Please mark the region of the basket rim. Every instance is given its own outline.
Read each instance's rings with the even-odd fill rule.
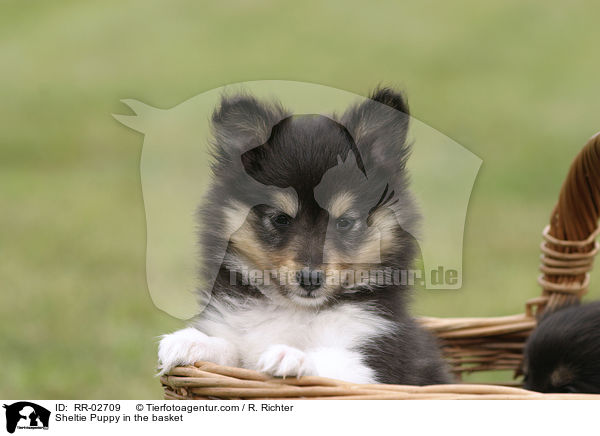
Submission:
[[[213,363],[200,361],[191,366],[174,367],[169,374],[161,376],[161,382],[165,390],[165,399],[226,399],[257,400],[261,399],[282,400],[298,399],[363,400],[425,400],[430,399],[464,400],[483,399],[498,400],[511,399],[534,400],[557,399],[600,400],[600,394],[545,394],[516,387],[482,384],[447,384],[420,386],[383,384],[357,384],[323,377],[311,376],[284,378],[273,377],[260,372],[241,368],[219,365]]]

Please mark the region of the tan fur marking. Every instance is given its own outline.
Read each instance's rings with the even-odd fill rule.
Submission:
[[[387,253],[391,250],[394,242],[393,233],[394,235],[394,229],[398,226],[398,222],[394,213],[388,209],[383,208],[375,211],[371,216],[371,227],[379,230],[381,246],[376,248],[383,253]]]
[[[240,229],[231,236],[231,241],[236,249],[249,259],[250,261],[254,263],[257,268],[264,269],[269,269],[273,266],[268,264],[268,254],[261,247],[260,243],[256,238],[254,233],[249,224],[245,223]]]
[[[328,210],[331,216],[335,219],[340,217],[351,208],[354,202],[355,198],[353,194],[346,192],[342,192],[334,197],[331,201],[328,206]]]
[[[273,206],[277,208],[291,217],[295,217],[298,212],[298,201],[296,196],[288,193],[280,192],[276,192],[273,198]]]

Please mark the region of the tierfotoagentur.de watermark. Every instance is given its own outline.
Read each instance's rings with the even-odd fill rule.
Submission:
[[[437,285],[455,286],[458,280],[459,272],[454,269],[445,269],[442,265],[428,271],[429,277],[425,277],[426,272],[422,269],[400,269],[388,267],[382,268],[347,268],[341,269],[305,270],[296,271],[283,268],[263,270],[246,268],[236,269],[229,269],[230,284],[235,285],[240,283],[244,286],[268,286],[274,284],[282,286],[299,285],[301,281],[307,280],[315,284],[322,284],[350,289],[363,286],[375,287],[394,286],[424,286],[428,281]]]

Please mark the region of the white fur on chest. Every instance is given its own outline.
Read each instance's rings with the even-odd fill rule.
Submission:
[[[237,304],[229,305],[212,302],[215,311],[205,312],[193,325],[208,336],[223,338],[233,344],[237,350],[241,366],[258,370],[260,357],[271,346],[280,344],[292,347],[307,353],[317,366],[319,375],[361,382],[373,382],[373,372],[364,365],[363,358],[360,354],[359,347],[367,343],[371,338],[389,333],[393,324],[379,316],[369,306],[353,303],[342,304],[330,309],[314,311],[301,308],[285,307],[270,305],[246,307]]]

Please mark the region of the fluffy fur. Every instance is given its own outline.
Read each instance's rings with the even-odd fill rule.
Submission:
[[[546,393],[600,393],[600,301],[580,306],[569,306],[543,316],[527,343],[524,355],[525,388]]]
[[[418,213],[408,189],[405,165],[410,150],[407,142],[408,108],[401,94],[387,88],[376,90],[368,101],[351,107],[341,116],[292,115],[279,104],[261,102],[249,95],[225,97],[213,115],[213,183],[200,213],[202,225],[203,279],[213,287],[199,294],[206,308],[193,320],[189,328],[164,336],[159,345],[159,364],[162,373],[177,365],[203,360],[261,370],[277,376],[319,375],[360,383],[380,382],[422,385],[449,382],[449,377],[434,339],[414,322],[406,310],[410,289],[406,283],[376,281],[372,276],[356,276],[353,271],[375,269],[388,278],[396,271],[409,271],[419,250],[413,235],[418,231]],[[266,271],[261,280],[247,283],[246,270]],[[342,281],[329,280],[329,272]]]

